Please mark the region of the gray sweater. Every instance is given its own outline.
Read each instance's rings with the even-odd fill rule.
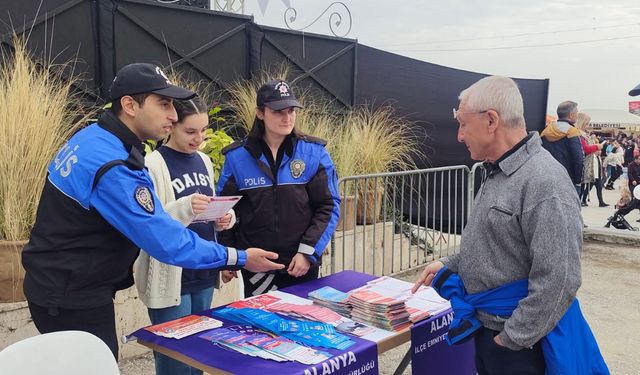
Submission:
[[[573,185],[564,169],[541,145],[540,137],[535,132],[526,143],[499,163],[500,170],[486,179],[477,195],[467,224],[463,231],[460,252],[442,261],[462,278],[468,293],[475,293],[491,289],[516,280],[528,279],[529,295],[519,302],[511,317],[505,318],[480,312],[476,314],[484,326],[500,332],[499,336],[505,346],[515,350],[530,347],[551,331],[572,302],[581,283],[582,220],[579,200]]]

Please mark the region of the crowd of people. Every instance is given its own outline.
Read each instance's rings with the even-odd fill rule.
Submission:
[[[582,206],[588,206],[590,199],[590,192],[595,187],[599,207],[606,207],[611,206],[603,200],[602,189],[614,190],[614,183],[626,173],[626,180],[619,183],[620,198],[616,206],[622,205],[640,182],[640,137],[623,133],[612,135],[601,133],[590,132],[588,127],[590,120],[589,115],[578,110],[578,104],[571,101],[560,102],[557,110],[558,120],[549,122],[541,134],[544,146],[565,168],[569,174],[580,197]]]

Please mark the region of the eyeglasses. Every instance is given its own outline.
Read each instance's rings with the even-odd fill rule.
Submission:
[[[453,118],[457,120],[459,115],[462,114],[480,114],[488,112],[488,110],[476,111],[466,111],[464,112],[459,110],[455,108],[453,108]]]

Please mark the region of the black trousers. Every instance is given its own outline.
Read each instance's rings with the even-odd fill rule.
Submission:
[[[319,270],[319,266],[309,268],[306,274],[300,277],[295,277],[291,276],[286,272],[286,268],[281,271],[273,273],[255,273],[242,269],[242,273],[244,285],[244,291],[245,297],[249,297],[262,294],[272,290],[278,290],[290,286],[302,283],[306,281],[314,280],[318,278]]]
[[[602,185],[602,181],[600,178],[596,178],[593,183],[587,184],[583,184],[582,199],[582,203],[587,203],[587,199],[591,189],[595,186],[596,188],[596,192],[599,204],[601,205],[605,203],[603,199],[602,192],[603,187]]]
[[[519,351],[515,351],[498,345],[494,342],[494,338],[499,332],[482,327],[475,333],[475,346],[476,356],[475,358],[476,368],[479,375],[545,375],[545,364],[541,346],[539,342],[534,345],[532,349],[525,348]]]
[[[623,172],[622,167],[618,166],[617,166],[615,167],[614,167],[611,175],[608,180],[606,184],[607,187],[612,188],[613,188],[614,182],[621,176]]]
[[[116,333],[114,308],[113,303],[103,306],[87,309],[74,309],[52,308],[43,307],[29,302],[28,305],[31,315],[36,327],[41,334],[60,331],[73,330],[85,331],[96,336],[106,343],[111,350],[117,361],[118,359],[118,345]]]

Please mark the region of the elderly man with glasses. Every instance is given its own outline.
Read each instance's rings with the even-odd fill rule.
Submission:
[[[469,220],[462,235],[460,252],[429,264],[415,285],[414,292],[423,284],[431,285],[444,297],[451,301],[455,314],[446,339],[451,345],[474,335],[477,370],[479,374],[540,374],[551,373],[574,374],[607,374],[608,370],[592,334],[580,311],[576,296],[581,280],[582,222],[578,197],[565,170],[542,146],[540,138],[536,132],[527,133],[523,112],[523,100],[515,81],[505,77],[494,76],[481,79],[459,95],[460,103],[454,115],[459,124],[457,139],[468,148],[472,159],[485,162],[485,179],[475,199]]]

